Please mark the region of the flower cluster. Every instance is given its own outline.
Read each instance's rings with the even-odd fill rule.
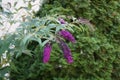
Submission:
[[[62,52],[63,50],[64,56],[66,59],[68,63],[72,63],[73,61],[73,60],[70,49],[69,48],[65,42],[61,40],[59,44],[61,48]]]
[[[69,47],[67,45],[61,38],[62,37],[67,40],[72,42],[73,43],[77,42],[76,41],[72,34],[68,31],[66,30],[62,30],[58,32],[58,34],[59,38],[58,36],[56,40],[58,40],[55,42],[59,42],[58,43],[60,47],[60,48],[64,54],[64,56],[66,59],[68,63],[72,63],[73,61],[72,54],[71,56],[71,51]],[[43,55],[43,62],[46,63],[49,61],[50,57],[51,49],[52,49],[52,45],[49,43],[47,43],[44,48]],[[63,21],[65,20],[61,18],[57,19],[59,20],[61,24],[65,24],[67,22]]]
[[[73,36],[69,31],[65,30],[61,30],[59,33],[59,35],[60,35],[65,38],[65,39],[70,41],[74,43],[76,42],[74,37]]]
[[[47,43],[44,48],[43,54],[44,52],[43,57],[43,62],[46,63],[49,61],[50,57],[50,55],[52,47],[50,43]]]

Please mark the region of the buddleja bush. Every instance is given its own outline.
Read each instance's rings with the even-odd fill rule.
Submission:
[[[72,63],[73,61],[71,53],[71,51],[67,45],[65,39],[74,43],[76,42],[75,39],[70,32],[74,32],[72,28],[74,27],[80,30],[81,32],[86,30],[89,27],[83,28],[84,27],[80,23],[79,19],[71,18],[72,22],[69,21],[71,20],[66,21],[63,19],[67,19],[66,16],[62,16],[57,15],[53,16],[48,16],[40,18],[33,18],[27,17],[27,21],[21,23],[20,27],[17,28],[16,33],[15,33],[8,35],[5,36],[4,39],[0,39],[1,41],[1,46],[0,44],[2,55],[5,51],[10,61],[10,67],[7,67],[5,68],[9,71],[5,71],[4,73],[5,67],[1,68],[1,72],[3,72],[2,76],[3,74],[7,72],[11,73],[10,74],[10,79],[12,80],[16,79],[15,80],[33,79],[38,77],[35,76],[38,76],[40,74],[36,75],[32,74],[33,71],[31,71],[36,65],[36,61],[40,63],[38,67],[41,67],[40,70],[45,67],[45,64],[42,62],[47,63],[49,60],[51,49],[52,44],[60,44],[57,46],[61,46],[57,49],[59,50],[63,49],[62,50],[64,54],[60,57],[64,57],[66,58],[68,63]],[[20,75],[21,75],[20,77],[14,76],[14,73]],[[22,61],[18,63],[14,63],[14,59],[15,61],[16,62],[18,60]],[[30,60],[26,60],[26,58],[28,59],[32,59],[32,61]],[[16,67],[20,64],[19,68]],[[30,71],[30,74],[26,73],[27,72],[28,72]],[[68,64],[64,61],[62,61],[66,64]],[[27,76],[25,77],[21,78],[23,77],[21,76]],[[21,73],[22,71],[23,75]],[[44,49],[42,48],[45,47]],[[25,68],[23,67],[27,67]],[[21,69],[23,68],[25,69]],[[30,69],[26,69],[28,68]],[[27,71],[25,70],[29,70]],[[23,61],[22,60],[25,60]],[[58,61],[59,63],[59,60]],[[29,61],[31,62],[28,62]]]
[[[16,79],[21,80],[36,80],[40,79],[45,80],[93,80],[119,80],[120,76],[120,47],[119,48],[120,42],[120,22],[119,24],[120,14],[119,10],[120,6],[119,5],[120,1],[118,0],[92,0],[94,1],[88,0],[46,0],[47,4],[44,4],[43,8],[40,11],[37,15],[38,16],[42,17],[51,14],[64,14],[68,16],[70,16],[65,18],[66,21],[72,23],[72,21],[74,22],[74,18],[72,19],[68,19],[72,16],[69,15],[75,16],[79,18],[79,22],[81,20],[80,16],[88,19],[86,22],[86,20],[81,23],[85,24],[89,24],[88,21],[89,20],[94,26],[94,28],[89,26],[90,27],[86,27],[86,25],[78,26],[81,28],[79,29],[73,26],[73,35],[75,36],[76,42],[77,43],[73,44],[67,41],[67,43],[71,50],[73,57],[74,62],[72,64],[68,64],[63,57],[62,51],[60,49],[58,45],[59,44],[54,43],[52,49],[51,55],[49,63],[45,64],[41,63],[41,54],[35,54],[37,53],[41,53],[42,48],[40,51],[39,45],[38,47],[32,45],[36,45],[39,43],[34,42],[30,43],[28,49],[32,49],[34,52],[31,57],[24,54],[23,54],[19,57],[16,59],[13,58],[11,64],[11,78],[12,80]],[[75,23],[74,23],[75,25],[80,25]]]
[[[10,67],[10,79],[15,80],[13,79],[23,80],[32,79],[30,80],[43,79],[43,80],[48,78],[46,77],[51,77],[48,79],[53,79],[55,75],[55,77],[60,77],[64,76],[64,69],[61,71],[62,68],[65,68],[66,71],[69,66],[69,65],[73,65],[68,63],[74,63],[74,60],[71,53],[72,47],[69,48],[68,46],[73,45],[73,42],[75,46],[76,45],[76,41],[74,37],[67,31],[72,31],[70,32],[75,33],[73,29],[71,28],[73,28],[77,30],[78,28],[79,32],[84,32],[88,31],[89,32],[91,31],[88,25],[91,23],[85,19],[77,19],[73,17],[65,16],[56,16],[50,17],[52,16],[48,16],[44,17],[39,19],[41,20],[36,19],[32,19],[22,24],[23,28],[21,28],[22,30],[18,29],[20,33],[18,33],[24,37],[20,37],[23,39],[18,39],[20,43],[18,43],[18,45],[15,50],[18,50],[18,52],[14,52],[14,54],[17,54],[12,58],[12,62],[10,62],[11,66]],[[58,75],[57,67],[59,69],[60,67],[60,73],[62,74]],[[82,21],[87,22],[86,25],[82,23]],[[50,60],[49,63],[47,63],[49,59],[50,56]],[[49,75],[45,75],[49,72],[50,72]],[[20,76],[19,77],[17,76],[16,75],[16,74]],[[26,56],[26,54],[28,55],[30,56]],[[65,74],[66,78],[69,78],[66,76]],[[64,37],[65,39],[61,38]],[[72,43],[69,42],[70,40]],[[17,57],[17,59],[15,58],[14,57]],[[90,25],[91,27],[93,26],[91,25]],[[23,31],[23,33],[21,33],[22,31]],[[25,32],[24,36],[23,34]],[[66,45],[69,44],[70,43],[70,45]],[[52,44],[53,48],[51,46]],[[52,49],[52,53],[51,50],[51,48]],[[66,60],[64,59],[65,57],[66,59]],[[42,47],[45,46],[44,48]],[[43,57],[43,62],[42,60]],[[48,64],[43,64],[46,63]],[[72,19],[72,23],[71,21]],[[51,55],[50,54],[51,51]],[[67,63],[66,61],[67,59]],[[71,67],[72,69],[72,66]]]

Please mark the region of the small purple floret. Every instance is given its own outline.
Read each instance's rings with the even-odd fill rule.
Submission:
[[[63,43],[65,42],[61,40],[60,42],[60,46],[64,54],[64,56],[66,59],[68,63],[72,63],[73,61],[73,60],[70,49],[69,48],[66,43]]]
[[[52,47],[50,43],[47,43],[44,48],[43,55],[43,62],[46,63],[49,61],[50,57],[50,55]]]
[[[57,19],[59,20],[61,24],[66,24],[65,20],[61,18]]]
[[[67,40],[68,40],[74,43],[76,42],[75,38],[73,36],[69,31],[65,30],[62,30],[58,33]]]

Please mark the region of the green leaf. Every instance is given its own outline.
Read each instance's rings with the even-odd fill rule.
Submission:
[[[10,63],[10,69],[13,71],[18,73],[17,67],[14,63]]]
[[[64,28],[65,27],[64,23],[63,25],[57,25],[55,33],[56,32],[60,31],[59,30]]]
[[[23,50],[22,53],[29,55],[31,58],[32,56],[31,50]]]
[[[49,43],[49,40],[45,40],[42,44],[43,47],[48,41]]]
[[[53,28],[57,27],[57,24],[49,24],[48,26],[49,28]]]
[[[29,34],[25,36],[24,37],[21,42],[20,45],[20,47],[24,50],[26,48],[28,40],[34,35],[31,34]]]
[[[29,42],[33,40],[39,43],[40,46],[42,42],[40,38],[38,37],[31,37],[29,40]]]
[[[22,51],[21,50],[17,51],[15,58],[16,57],[17,58],[22,55]]]
[[[5,74],[9,72],[9,67],[7,65],[6,67],[0,68],[0,77],[4,77]]]

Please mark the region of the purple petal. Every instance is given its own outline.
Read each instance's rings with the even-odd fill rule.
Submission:
[[[61,18],[57,19],[59,20],[61,24],[66,24],[65,20]]]

